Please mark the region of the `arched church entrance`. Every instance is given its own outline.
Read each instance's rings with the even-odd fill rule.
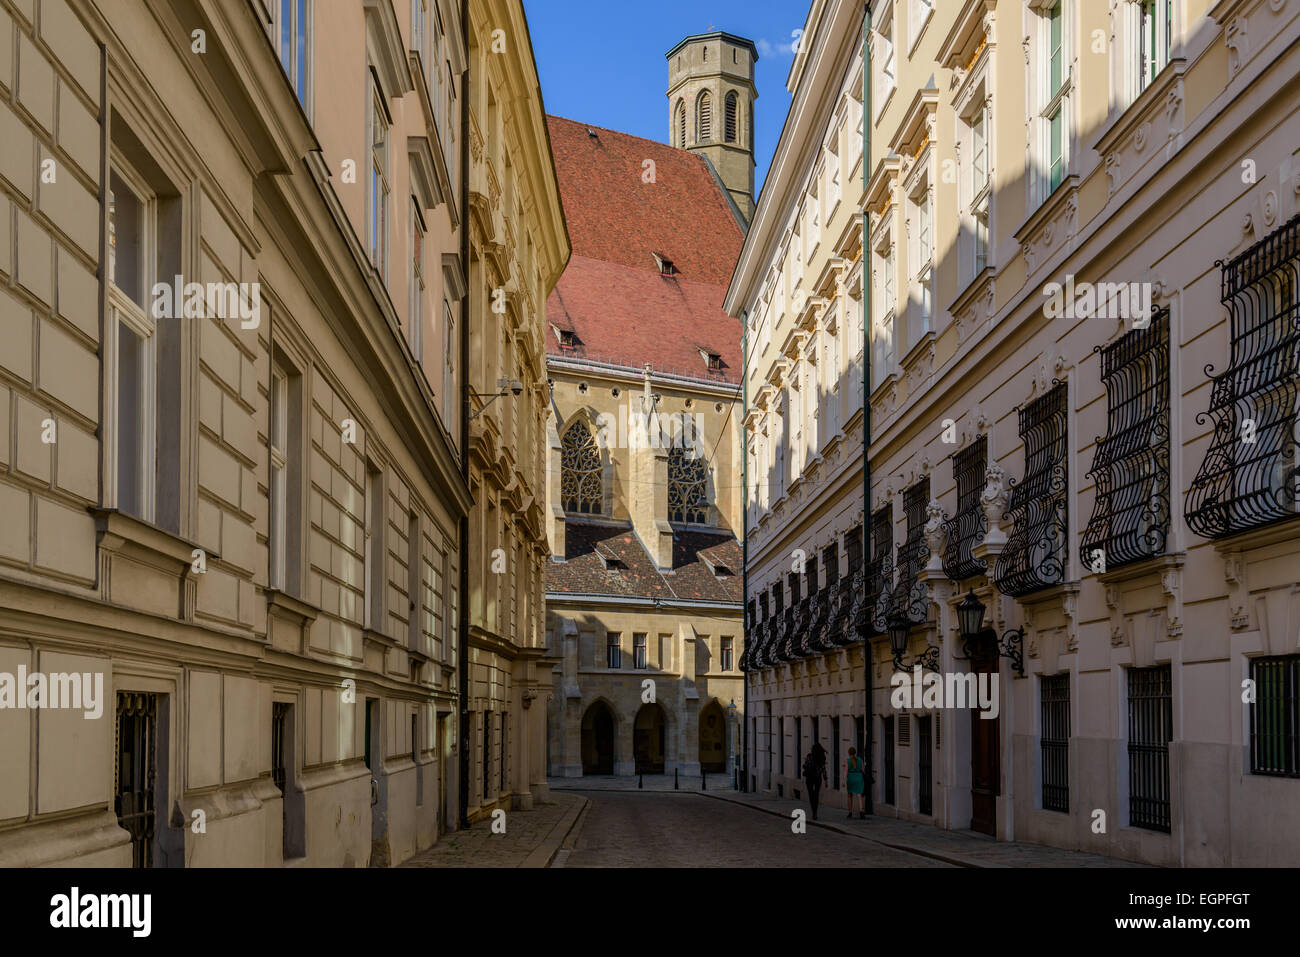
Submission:
[[[726,742],[725,713],[716,699],[700,711],[698,732],[699,759],[702,771],[706,773],[725,773],[726,767],[725,740]]]
[[[665,769],[665,716],[662,708],[657,704],[644,704],[635,717],[633,739],[636,773],[662,774]]]
[[[587,709],[582,720],[581,733],[583,775],[609,775],[613,774],[614,754],[614,717],[608,705],[602,701],[596,701]]]

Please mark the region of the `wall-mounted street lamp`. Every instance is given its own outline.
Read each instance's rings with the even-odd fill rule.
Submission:
[[[971,658],[974,641],[985,633],[996,639],[996,631],[982,627],[985,607],[971,590],[958,604],[956,610],[964,648],[967,658]],[[1013,668],[1020,677],[1024,677],[1023,651],[1024,627],[1007,630],[996,643],[998,655],[1011,661]]]
[[[497,384],[499,392],[494,394],[482,394],[470,392],[476,398],[489,398],[486,403],[469,417],[469,421],[472,421],[484,412],[496,399],[511,393],[517,397],[523,392],[524,386],[519,380],[511,378],[500,378]]]
[[[895,671],[908,670],[902,660],[906,652],[912,623],[903,615],[896,611],[889,617],[887,626]],[[939,671],[939,648],[931,645],[912,663],[932,671]]]

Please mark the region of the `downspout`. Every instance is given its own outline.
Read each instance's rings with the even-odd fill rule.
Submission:
[[[863,519],[861,528],[863,563],[870,563],[870,469],[868,453],[871,433],[869,396],[871,352],[869,340],[869,324],[871,293],[868,264],[869,236],[869,212],[865,207],[862,212],[862,329],[863,361],[862,407],[863,415]],[[864,749],[863,762],[873,773],[868,777],[864,795],[865,813],[873,814],[872,783],[874,779],[872,694],[873,652],[864,615],[862,629],[864,672]],[[870,47],[871,15],[870,0],[865,0],[864,10],[863,54],[864,58],[863,101],[864,105],[863,140],[863,190],[864,196],[870,180],[871,160],[871,132],[873,121],[871,91],[871,56]]]
[[[461,183],[461,260],[464,273],[464,292],[461,299],[460,359],[462,374],[462,394],[460,430],[462,476],[469,489],[470,353],[470,328],[469,157],[469,78],[470,70],[468,37],[470,28],[468,0],[461,0],[460,11],[465,69],[461,75],[460,157]],[[471,606],[469,584],[469,517],[467,513],[460,518],[459,537],[460,541],[457,672],[459,705],[458,757],[459,761],[458,800],[459,829],[468,829],[469,771],[469,611]]]
[[[748,445],[745,425],[748,411],[747,379],[748,359],[748,312],[743,310],[741,315],[742,329],[742,412],[741,425],[742,495],[742,619],[748,625],[748,571]],[[747,673],[742,671],[742,691],[741,742],[742,748],[739,772],[738,790],[745,793],[748,789],[749,772],[748,759],[749,686]],[[748,628],[744,628],[745,647],[742,651],[742,657],[748,650]]]

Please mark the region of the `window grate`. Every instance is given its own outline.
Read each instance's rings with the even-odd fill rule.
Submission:
[[[957,486],[958,506],[956,515],[944,523],[946,546],[943,561],[945,574],[954,582],[983,575],[988,570],[985,560],[975,558],[972,551],[974,546],[982,541],[987,530],[987,519],[979,498],[985,486],[987,462],[987,437],[981,434],[966,448],[959,451],[952,456],[954,478]]]
[[[1300,497],[1300,471],[1296,433],[1300,377],[1300,218],[1300,214],[1232,261],[1221,265],[1221,299],[1229,314],[1230,364],[1219,377],[1207,366],[1212,382],[1209,412],[1198,415],[1198,422],[1213,420],[1213,438],[1186,496],[1185,517],[1192,530],[1204,538],[1218,539],[1294,517]]]
[[[875,635],[886,634],[885,610],[892,594],[892,578],[893,525],[892,502],[877,510],[871,517],[871,559],[866,576],[866,604],[868,611],[869,634]]]
[[[917,717],[918,786],[918,812],[925,815],[933,815],[933,770],[931,744],[932,740],[932,719],[929,715]]]
[[[904,508],[907,528],[905,541],[898,547],[898,560],[899,578],[894,597],[894,611],[913,623],[924,622],[928,616],[926,584],[919,580],[919,571],[929,560],[929,548],[923,536],[927,508],[930,500],[930,482],[927,476],[916,483],[904,492]]]
[[[1251,708],[1250,744],[1251,772],[1255,774],[1300,777],[1300,654],[1251,659],[1251,674],[1255,687],[1255,701]]]
[[[120,826],[130,834],[133,868],[152,868],[156,823],[156,797],[158,695],[130,692],[119,692],[117,696],[117,754],[115,810]]]
[[[286,785],[286,735],[288,731],[288,719],[290,706],[286,703],[274,702],[273,706],[272,725],[272,778],[276,787],[283,795]]]
[[[1133,668],[1128,671],[1129,726],[1128,756],[1129,760],[1130,824],[1135,827],[1166,832],[1171,830],[1169,755],[1169,743],[1172,737],[1171,669],[1168,665],[1147,668]]]
[[[1013,480],[1006,510],[1014,528],[995,566],[995,580],[999,590],[1005,594],[1019,597],[1064,581],[1068,552],[1068,481],[1066,456],[1067,436],[1066,385],[1054,379],[1054,389],[1019,411],[1019,431],[1025,446],[1026,472],[1021,484]]]
[[[1094,510],[1081,544],[1081,559],[1092,571],[1099,573],[1164,553],[1170,521],[1170,432],[1169,313],[1167,309],[1155,314],[1146,328],[1133,329],[1111,345],[1095,350],[1101,353],[1101,374],[1107,390],[1108,427],[1106,436],[1099,442],[1090,476],[1097,486]]]
[[[1069,784],[1068,755],[1070,732],[1069,703],[1069,673],[1041,678],[1040,689],[1041,725],[1040,739],[1042,766],[1042,807],[1047,810],[1069,812]]]

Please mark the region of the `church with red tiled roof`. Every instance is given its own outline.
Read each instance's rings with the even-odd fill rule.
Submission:
[[[548,743],[552,774],[727,773],[733,765],[743,684],[739,664],[744,642],[741,531],[744,502],[741,326],[722,306],[753,208],[753,43],[730,34],[717,32],[686,38],[669,52],[669,143],[657,142],[565,118],[548,116],[548,129],[573,255],[547,302],[547,363],[551,400],[547,450],[547,528],[552,557],[546,576],[548,644],[557,669]]]

